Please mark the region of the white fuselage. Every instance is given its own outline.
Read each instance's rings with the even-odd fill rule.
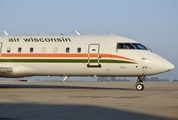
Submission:
[[[138,42],[124,37],[112,35],[104,36],[81,36],[18,36],[10,36],[0,37],[0,51],[0,77],[15,77],[38,76],[48,76],[46,75],[55,76],[143,76],[157,74],[165,72],[174,69],[174,65],[145,47],[145,49],[135,47],[140,46]],[[132,44],[132,49],[122,47],[129,44]],[[136,44],[134,47],[134,43]]]

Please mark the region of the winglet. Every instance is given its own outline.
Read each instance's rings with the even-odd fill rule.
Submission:
[[[77,30],[74,31],[78,34],[76,35],[83,35]]]
[[[9,36],[9,35],[4,29],[4,32],[5,36]]]

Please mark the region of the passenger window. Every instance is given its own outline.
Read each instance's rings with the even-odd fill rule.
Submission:
[[[11,49],[9,46],[7,49],[7,53],[10,53]]]
[[[66,49],[66,53],[69,53],[70,52],[70,48],[68,46]]]
[[[20,46],[18,49],[19,54],[20,53],[22,52],[22,48]]]
[[[81,47],[77,48],[77,52],[80,53],[81,52],[81,48],[79,48]]]
[[[33,53],[33,49],[34,50],[32,46],[30,49],[30,53]]]
[[[58,48],[56,47],[54,47],[53,50],[54,53],[57,53],[58,52]]]
[[[41,50],[42,53],[45,53],[46,48],[44,47],[42,47]]]
[[[133,44],[127,43],[118,43],[117,45],[117,49],[136,49],[131,45]]]

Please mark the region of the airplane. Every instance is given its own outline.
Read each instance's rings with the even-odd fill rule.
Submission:
[[[155,53],[149,48],[134,40],[124,37],[116,35],[83,35],[78,31],[76,31],[78,35],[70,36],[61,35],[57,36],[11,36],[4,30],[5,36],[0,36],[0,77],[12,78],[16,78],[34,76],[65,76],[64,81],[65,81],[71,76],[90,76],[99,77],[103,76],[128,77],[137,77],[136,85],[136,90],[141,91],[144,89],[143,83],[145,80],[145,76],[153,75],[163,73],[174,69],[174,65],[165,59]]]

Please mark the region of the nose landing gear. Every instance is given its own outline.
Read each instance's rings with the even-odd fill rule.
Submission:
[[[145,76],[138,76],[137,81],[135,85],[137,90],[140,91],[142,91],[144,88],[144,86],[142,82],[146,81],[145,80]]]

